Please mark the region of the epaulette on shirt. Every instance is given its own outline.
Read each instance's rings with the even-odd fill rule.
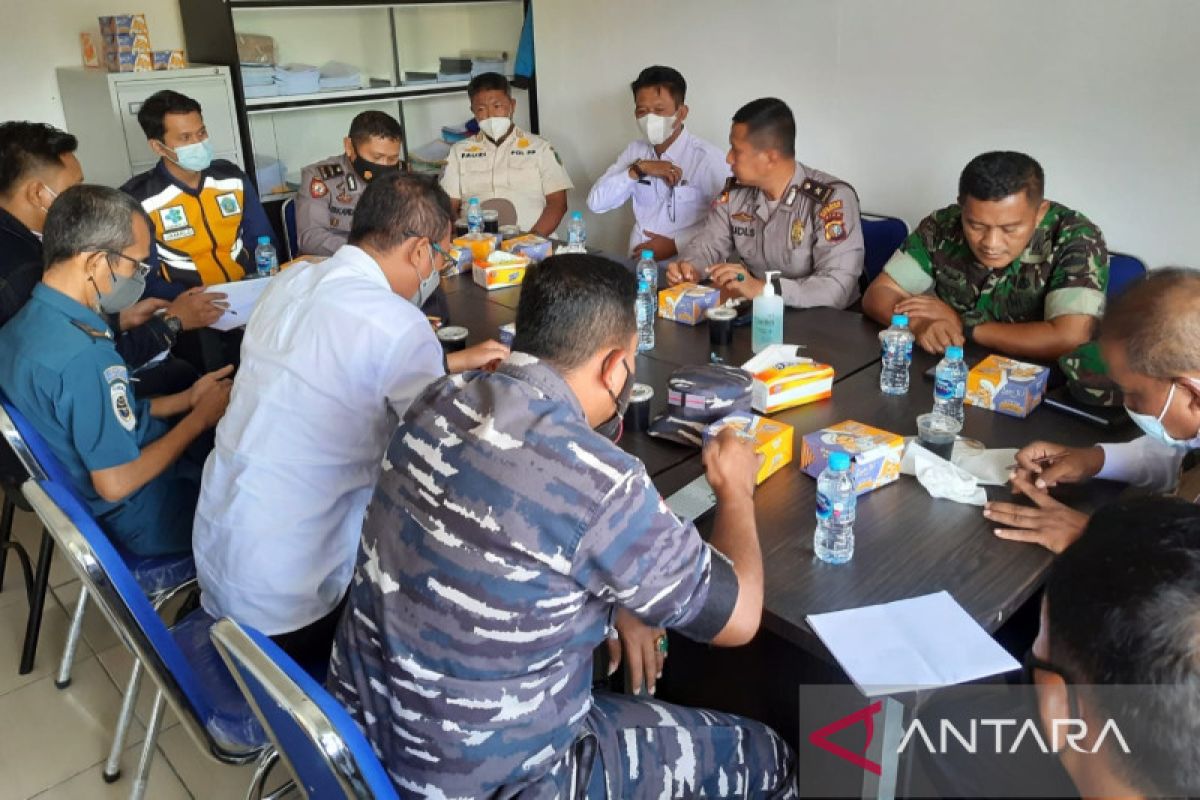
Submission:
[[[111,332],[106,330],[99,330],[88,325],[78,320],[70,320],[73,325],[94,340],[112,340],[113,336]]]
[[[834,192],[833,186],[807,177],[800,186],[800,192],[822,205],[826,204],[832,196]]]
[[[331,163],[329,164],[323,164],[319,165],[318,170],[319,176],[324,180],[328,180],[343,175],[343,168],[341,164],[337,163]]]

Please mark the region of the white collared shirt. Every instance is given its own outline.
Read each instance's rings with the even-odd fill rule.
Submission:
[[[679,250],[702,229],[713,200],[718,196],[731,173],[723,152],[715,146],[691,134],[685,127],[679,136],[660,157],[648,141],[638,140],[631,143],[591,189],[587,199],[588,208],[594,213],[605,213],[620,207],[632,197],[635,222],[629,241],[630,251],[648,239],[647,231],[674,239]],[[633,179],[629,174],[630,165],[639,160],[667,160],[681,168],[683,182],[673,190],[660,178]]]
[[[228,410],[216,429],[216,445],[206,462],[193,532],[193,546],[204,609],[213,616],[227,615],[272,636],[300,629],[332,611],[350,584],[365,511],[381,470],[383,454],[397,423],[413,399],[432,381],[444,374],[442,349],[425,316],[413,304],[393,292],[378,264],[363,250],[347,244],[322,263],[299,265],[278,275],[262,295],[246,328],[241,360]]]
[[[1188,450],[1183,448],[1174,448],[1148,436],[1143,436],[1126,443],[1100,444],[1105,456],[1104,464],[1096,477],[1127,483],[1135,486],[1160,492],[1172,492],[1178,483],[1182,462]]]

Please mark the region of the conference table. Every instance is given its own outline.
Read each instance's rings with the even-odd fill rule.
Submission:
[[[932,497],[910,476],[858,497],[853,560],[837,566],[818,561],[813,554],[815,480],[798,469],[801,436],[843,420],[853,420],[907,436],[916,435],[916,417],[932,406],[932,381],[923,375],[939,359],[916,349],[908,394],[888,396],[879,391],[879,326],[856,312],[824,308],[785,311],[784,343],[803,345],[803,354],[834,367],[835,379],[831,398],[770,415],[794,428],[794,460],[758,487],[754,503],[765,572],[763,631],[751,646],[722,651],[674,637],[659,697],[749,714],[773,726],[795,744],[795,688],[798,682],[847,682],[836,663],[806,622],[807,615],[895,601],[946,589],[986,631],[994,633],[1040,589],[1053,554],[1037,545],[999,540],[978,507]],[[967,405],[962,435],[991,448],[1019,447],[1039,438],[1076,446],[1129,438],[1136,429],[1107,430],[1042,404],[1023,420]],[[666,380],[677,366],[710,362],[713,353],[706,324],[693,327],[657,318],[655,347],[637,357],[637,380],[653,387],[652,417],[665,410]],[[461,275],[444,281],[453,324],[467,326],[470,344],[494,337],[497,326],[513,321],[520,288],[487,292]],[[619,445],[642,459],[658,490],[667,497],[704,473],[699,451],[628,430]],[[1114,498],[1122,487],[1102,480],[1055,492],[1066,503],[1087,512]],[[734,342],[716,354],[727,363],[738,365],[751,358],[749,326],[734,328]],[[1012,500],[1008,487],[987,487],[989,499]],[[711,533],[712,513],[696,521],[702,536]],[[968,347],[966,361],[974,364],[987,353]]]

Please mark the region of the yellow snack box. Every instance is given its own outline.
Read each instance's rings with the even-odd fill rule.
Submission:
[[[705,320],[705,312],[718,304],[720,293],[716,288],[699,286],[698,284],[686,282],[658,291],[658,313],[660,317],[689,325],[697,325]]]
[[[493,235],[481,233],[477,234],[469,234],[455,238],[452,243],[455,247],[470,249],[473,255],[474,261],[479,262],[487,261],[489,257],[496,249],[496,239]]]
[[[794,429],[790,425],[754,414],[734,413],[708,426],[704,433],[704,442],[716,436],[726,427],[734,427],[744,432],[754,424],[755,452],[763,456],[763,460],[756,477],[756,483],[761,484],[769,477],[792,461],[793,453]]]
[[[503,240],[502,249],[509,252],[528,257],[532,263],[538,263],[551,255],[551,241],[536,234],[531,233]]]
[[[528,258],[502,252],[495,252],[490,255],[486,261],[475,260],[472,270],[474,282],[488,290],[500,289],[518,285],[522,283],[530,263]]]
[[[857,494],[862,494],[897,480],[900,473],[900,465],[905,439],[899,435],[854,421],[845,421],[802,436],[800,468],[815,479],[827,465],[831,452],[846,452],[851,458],[852,472]]]
[[[797,345],[772,344],[743,364],[742,368],[753,375],[752,408],[760,413],[769,413],[813,402],[830,397],[834,375],[833,368],[799,355]]]
[[[987,357],[968,372],[966,386],[965,403],[1016,417],[1025,417],[1041,402],[1045,393],[1050,369],[1039,365],[1026,363],[994,354]]]

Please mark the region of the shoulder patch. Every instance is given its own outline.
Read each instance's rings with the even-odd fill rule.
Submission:
[[[105,382],[110,384],[116,381],[128,382],[128,373],[126,365],[114,365],[104,370],[103,375]]]
[[[311,181],[309,186],[310,196],[315,199],[318,199],[324,197],[328,194],[328,189],[324,181],[320,178],[314,177]]]
[[[827,242],[836,243],[845,240],[848,236],[848,231],[839,214],[839,218],[827,221],[824,225],[824,235]]]
[[[131,432],[136,428],[137,420],[130,401],[128,390],[128,384],[124,381],[115,381],[110,383],[110,398],[113,410],[117,420],[124,429]]]
[[[828,203],[821,208],[819,212],[819,216],[823,221],[828,221],[836,217],[840,219],[842,216],[843,202],[839,199]]]
[[[802,183],[800,187],[800,191],[807,196],[819,203],[823,204],[828,203],[833,194],[834,190],[832,186],[807,177]]]

